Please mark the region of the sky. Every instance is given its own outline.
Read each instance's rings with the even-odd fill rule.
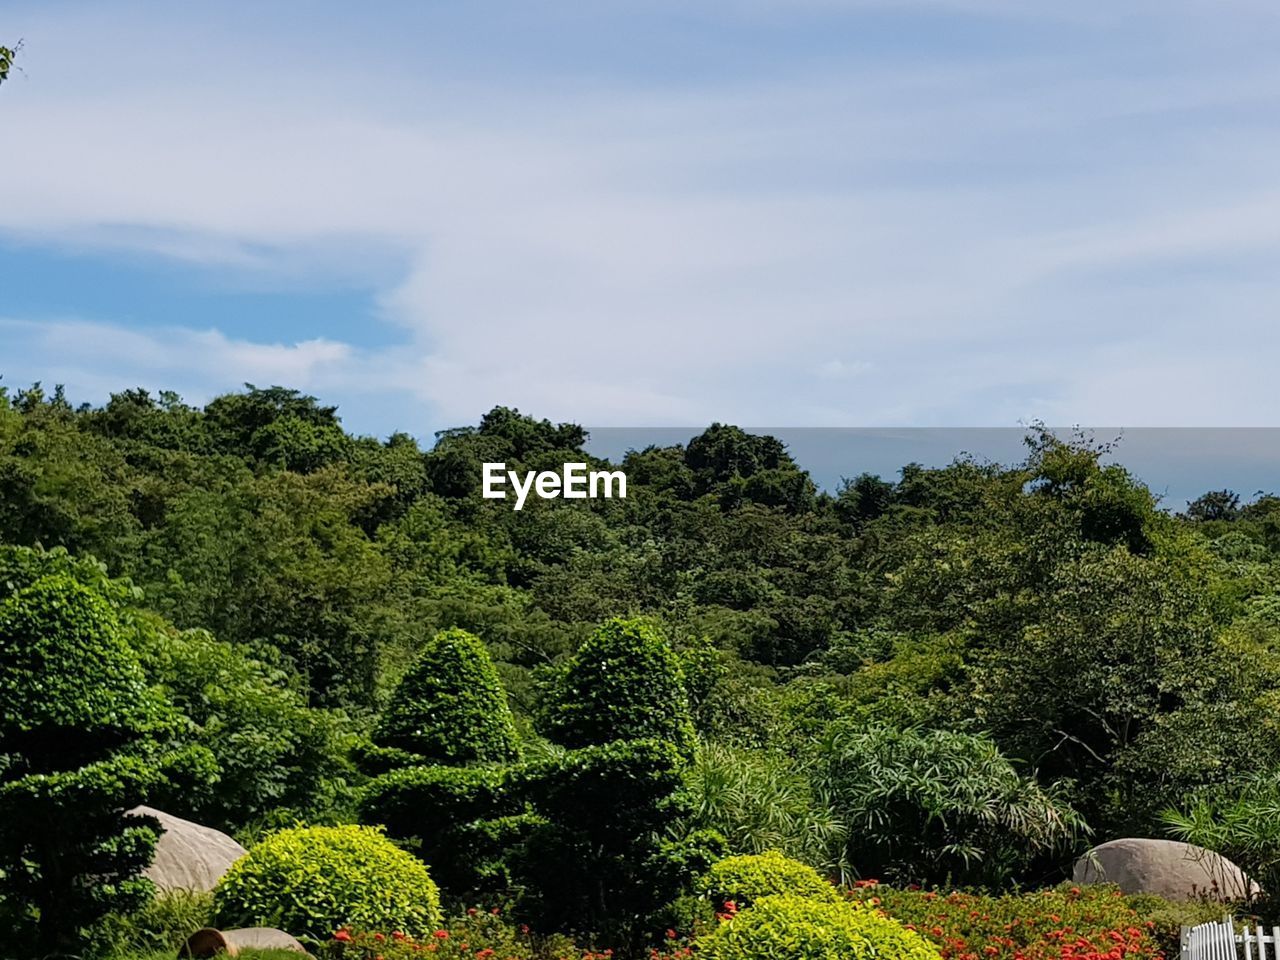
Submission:
[[[692,426],[716,421],[796,427],[1010,427],[1029,422],[1137,427],[1276,426],[1280,233],[1280,8],[1273,0],[688,0],[139,3],[0,0],[0,44],[24,43],[0,96],[0,383],[64,383],[72,400],[99,402],[120,388],[173,389],[197,404],[246,382],[292,386],[337,404],[349,429],[382,436],[473,423],[494,404],[597,427]]]

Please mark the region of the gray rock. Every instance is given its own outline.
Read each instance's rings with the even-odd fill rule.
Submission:
[[[145,815],[158,819],[163,829],[156,848],[154,862],[145,872],[160,891],[186,890],[196,892],[211,892],[233,863],[246,853],[245,849],[226,833],[144,806],[139,806],[127,812],[132,815]]]
[[[265,950],[270,949],[295,951],[306,956],[311,956],[296,938],[281,930],[273,928],[257,927],[223,931],[212,928],[203,928],[190,936],[178,955],[184,958],[208,958],[224,954],[231,957],[237,956],[242,950],[249,949]]]
[[[1216,900],[1234,900],[1256,895],[1261,889],[1229,860],[1207,849],[1171,840],[1131,838],[1114,840],[1095,847],[1077,861],[1073,871],[1074,883],[1115,883],[1126,893],[1147,893],[1182,901],[1206,897]]]
[[[246,949],[270,949],[291,950],[304,954],[308,953],[301,943],[290,934],[276,928],[257,927],[222,931],[227,943],[235,948],[236,952]]]

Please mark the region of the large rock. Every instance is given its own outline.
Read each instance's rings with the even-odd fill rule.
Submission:
[[[257,927],[222,931],[211,928],[201,929],[188,938],[178,956],[189,958],[208,958],[223,954],[234,957],[246,949],[264,950],[269,949],[290,950],[309,955],[300,942],[288,933],[274,928]]]
[[[144,806],[131,809],[128,814],[150,816],[159,821],[164,831],[158,840],[153,863],[145,872],[160,891],[184,890],[196,892],[211,892],[233,863],[246,853],[245,849],[226,833]]]
[[[1073,871],[1073,880],[1079,884],[1114,883],[1125,893],[1151,893],[1173,900],[1189,900],[1204,897],[1220,900],[1233,900],[1255,895],[1260,889],[1234,863],[1211,850],[1180,842],[1156,839],[1118,839],[1096,846],[1077,861]]]

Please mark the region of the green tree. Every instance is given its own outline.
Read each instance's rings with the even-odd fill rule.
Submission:
[[[7,80],[12,69],[19,50],[21,49],[22,41],[18,41],[13,47],[0,46],[0,84]]]
[[[148,679],[159,686],[188,722],[180,739],[208,750],[217,768],[217,782],[196,791],[179,784],[158,790],[153,803],[172,813],[229,831],[278,827],[301,820],[318,822],[352,807],[355,775],[348,758],[353,736],[348,718],[339,712],[307,707],[306,692],[295,676],[278,664],[254,657],[244,649],[218,640],[205,631],[178,631],[152,615],[140,615],[132,640]]]

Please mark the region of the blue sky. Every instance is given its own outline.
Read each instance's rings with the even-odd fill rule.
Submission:
[[[292,385],[337,403],[350,428],[376,434],[431,431],[473,421],[495,403],[595,426],[698,425],[712,421],[799,426],[1010,426],[1027,421],[1135,426],[1277,425],[1275,328],[1280,277],[1280,11],[1274,0],[708,0],[185,4],[0,0],[0,43],[23,39],[22,70],[0,89],[0,367],[6,385],[64,382],[73,399],[99,401],[122,387],[174,388],[196,403],[246,381]]]

